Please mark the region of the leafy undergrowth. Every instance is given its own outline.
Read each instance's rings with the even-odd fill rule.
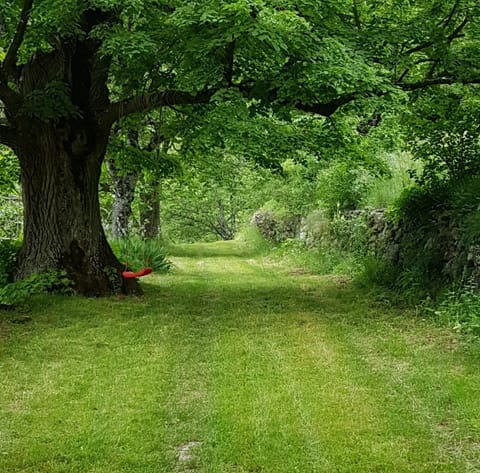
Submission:
[[[24,314],[1,313],[0,329],[2,388],[0,392],[0,471],[5,473],[116,472],[397,472],[474,472],[480,469],[480,378],[478,349],[450,331],[371,300],[342,277],[317,276],[249,256],[235,257],[236,243],[182,248],[182,252],[196,257],[176,257],[171,274],[144,277],[145,298],[86,299],[40,296],[25,322]]]

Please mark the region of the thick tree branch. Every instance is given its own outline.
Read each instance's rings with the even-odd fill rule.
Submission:
[[[14,37],[11,43],[4,60],[2,66],[4,73],[8,76],[11,70],[15,68],[18,58],[18,51],[24,39],[24,38],[33,4],[33,0],[24,0],[24,2],[19,22],[16,29]]]
[[[21,96],[7,85],[7,81],[1,73],[0,69],[0,102],[3,102],[7,111],[13,114],[19,109],[22,101]]]
[[[327,117],[331,116],[335,113],[337,109],[346,104],[353,101],[357,98],[357,94],[351,93],[339,97],[329,102],[324,103],[310,104],[297,103],[293,106],[299,110]]]
[[[173,106],[195,104],[207,103],[215,92],[213,91],[206,91],[200,92],[195,95],[189,93],[178,91],[165,91],[161,92],[155,92],[137,96],[111,104],[103,119],[106,124],[110,126],[116,121],[128,115],[135,113],[145,112],[166,106]]]
[[[457,0],[454,5],[452,9],[446,19],[441,20],[438,24],[437,22],[437,26],[441,26],[442,22],[444,28],[448,26],[453,19],[456,12],[459,6],[460,0]]]
[[[450,35],[448,35],[446,39],[448,44],[449,44],[454,40],[463,36],[462,32],[465,27],[469,21],[469,17],[466,16],[462,21],[453,31]],[[408,56],[414,53],[419,52],[435,45],[435,41],[427,41],[419,45],[413,47],[407,50],[403,54],[404,56]],[[449,25],[450,21],[443,26],[446,27]]]
[[[464,36],[461,33],[469,21],[469,17],[467,15],[463,20],[452,33],[448,37],[448,42],[450,43],[455,39]]]

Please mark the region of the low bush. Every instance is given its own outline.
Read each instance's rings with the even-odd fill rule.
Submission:
[[[111,244],[113,250],[120,262],[124,263],[129,269],[136,270],[146,266],[152,267],[155,272],[167,272],[171,267],[171,263],[167,258],[167,252],[165,246],[162,241],[157,239],[147,240],[139,238],[130,238],[112,241]]]
[[[7,308],[23,303],[31,296],[49,292],[60,293],[72,293],[71,282],[63,271],[61,272],[50,271],[45,273],[35,274],[21,280],[7,284],[0,289],[0,307]]]
[[[247,254],[254,255],[264,255],[268,253],[272,248],[272,243],[266,239],[255,225],[251,224],[246,224],[240,231],[235,239],[237,241],[245,245],[245,250]]]
[[[477,285],[472,281],[458,288],[446,291],[440,299],[438,304],[435,309],[430,309],[441,322],[446,324],[461,332],[478,337],[480,336],[480,296]]]

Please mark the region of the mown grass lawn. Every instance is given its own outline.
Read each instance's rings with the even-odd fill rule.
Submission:
[[[34,301],[29,322],[17,324],[22,314],[0,313],[0,472],[50,473],[181,472],[413,472],[480,472],[480,350],[445,329],[407,313],[374,301],[342,277],[310,275],[251,256],[235,244],[180,247],[174,258],[176,268],[170,275],[144,278],[145,298],[90,299],[47,297]]]

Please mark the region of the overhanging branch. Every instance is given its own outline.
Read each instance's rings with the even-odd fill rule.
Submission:
[[[18,51],[24,39],[25,34],[27,27],[28,21],[33,4],[33,0],[24,0],[22,11],[20,17],[20,19],[15,32],[14,37],[7,52],[4,60],[2,65],[2,69],[4,73],[8,76],[10,71],[15,67],[17,62],[18,56]]]
[[[154,109],[166,106],[173,106],[194,104],[207,103],[215,92],[207,91],[200,92],[195,95],[189,93],[178,91],[164,91],[162,92],[155,92],[137,96],[111,104],[104,117],[104,121],[109,126],[119,119],[134,113],[147,112]]]
[[[351,102],[357,98],[357,94],[351,93],[339,97],[329,102],[313,104],[306,104],[298,103],[294,105],[296,109],[306,112],[316,114],[323,116],[328,117],[332,115],[342,106],[347,104]]]

